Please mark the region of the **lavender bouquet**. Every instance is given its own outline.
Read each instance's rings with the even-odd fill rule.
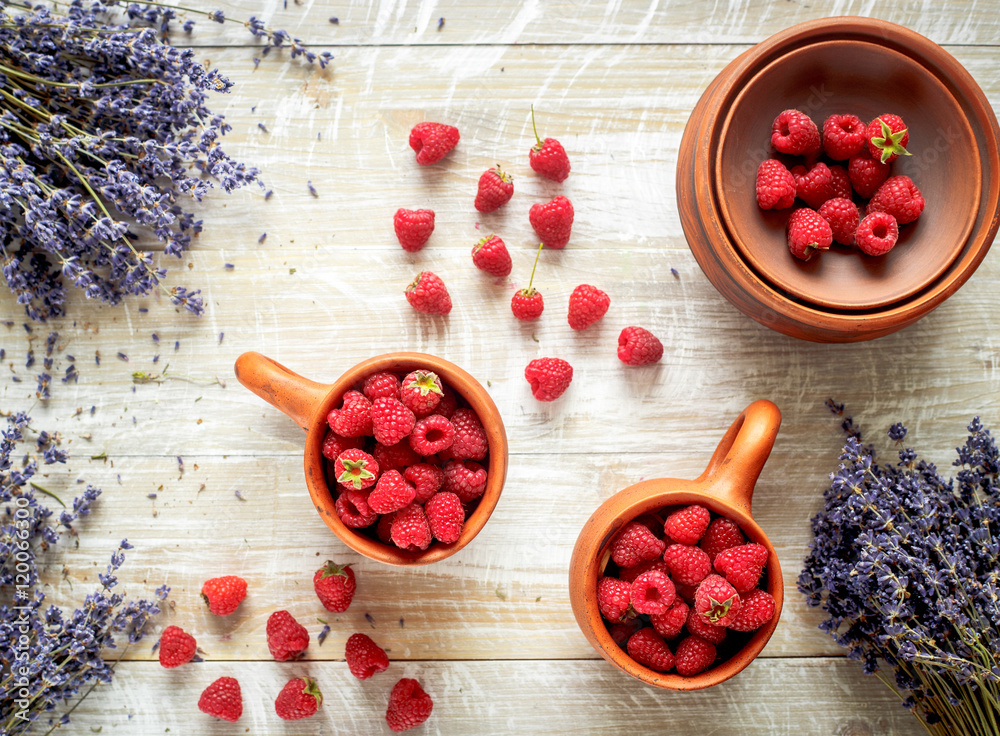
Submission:
[[[0,734],[7,736],[29,732],[44,714],[62,707],[62,715],[57,720],[53,714],[48,732],[68,721],[70,713],[98,683],[111,681],[115,663],[103,660],[102,652],[115,647],[119,636],[130,644],[141,640],[150,617],[160,611],[154,601],[129,599],[114,590],[118,583],[115,574],[124,561],[124,550],[131,548],[124,539],[99,578],[102,587],[85,597],[81,607],[66,615],[58,606],[46,605],[39,579],[39,555],[57,542],[62,534],[73,531],[73,523],[87,514],[101,490],[90,485],[57,518],[35,493],[49,493],[33,480],[39,465],[27,452],[19,463],[14,458],[31,421],[22,413],[12,415],[0,441]],[[62,463],[68,456],[59,447],[59,435],[40,432],[35,439],[36,450],[45,464]],[[162,600],[169,591],[161,586],[156,595]]]
[[[918,458],[913,449],[899,449],[897,463],[879,464],[849,418],[843,424],[850,435],[825,496],[824,510],[813,519],[814,540],[797,585],[812,606],[822,606],[830,616],[821,626],[856,659],[861,660],[865,673],[876,675],[897,692],[903,704],[920,716],[928,732],[937,736],[983,736],[1000,734],[1000,491],[997,444],[977,416],[968,427],[969,435],[953,464],[961,468],[954,479],[943,478],[932,464]],[[889,429],[889,438],[900,444],[907,432],[900,423]]]

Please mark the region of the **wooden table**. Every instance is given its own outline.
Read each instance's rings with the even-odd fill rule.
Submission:
[[[206,225],[192,252],[170,266],[169,283],[203,288],[207,311],[199,320],[152,296],[107,309],[73,297],[69,316],[50,325],[59,332],[58,372],[76,355],[80,382],[54,387],[51,401],[35,403],[22,317],[6,292],[0,306],[16,323],[0,331],[8,362],[25,383],[0,383],[3,409],[30,409],[36,427],[64,433],[72,460],[48,474],[46,486],[70,498],[80,476],[105,489],[93,515],[48,556],[49,596],[66,604],[80,601],[121,537],[135,545],[122,572],[128,594],[148,597],[162,582],[171,586],[170,604],[150,639],[128,653],[111,686],[98,688],[76,712],[68,732],[84,734],[388,733],[383,717],[389,690],[401,675],[419,678],[436,703],[424,733],[917,734],[923,730],[878,681],[866,677],[817,626],[822,615],[806,608],[794,585],[844,435],[823,402],[841,400],[874,441],[896,420],[908,424],[913,445],[946,469],[971,416],[1000,427],[1000,257],[991,253],[968,284],[939,309],[909,329],[875,341],[841,345],[807,344],[770,331],[737,312],[707,281],[688,249],[676,212],[674,176],[677,149],[689,112],[708,83],[739,51],[794,23],[831,14],[869,14],[871,3],[487,2],[280,3],[273,0],[254,10],[222,5],[232,18],[255,13],[337,57],[325,73],[275,55],[253,64],[258,52],[242,28],[202,22],[189,42],[237,83],[232,94],[212,101],[234,127],[225,144],[234,157],[260,167],[267,190],[212,195],[201,209]],[[569,556],[583,522],[606,497],[642,478],[698,476],[729,423],[757,397],[778,404],[785,420],[754,495],[755,516],[778,548],[787,593],[781,623],[763,655],[733,681],[688,695],[643,687],[598,658],[574,623],[566,591]],[[393,569],[354,555],[329,532],[310,504],[302,475],[303,431],[233,380],[232,362],[243,351],[257,350],[322,383],[368,356],[402,349],[435,353],[463,366],[488,387],[504,418],[511,451],[506,489],[490,523],[468,548],[444,562],[419,569]],[[1000,98],[1000,1],[931,3],[882,2],[874,11],[940,42],[966,66],[996,108]],[[564,251],[543,251],[535,279],[547,307],[538,323],[520,325],[509,312],[510,295],[528,280],[536,242],[526,217],[530,203],[566,194],[577,209],[572,241]],[[284,607],[317,635],[327,619],[332,633],[300,663],[275,663],[268,655],[263,628],[270,612]],[[354,564],[359,592],[345,615],[326,614],[312,592],[311,574],[327,558]],[[411,126],[425,119],[454,123],[463,133],[459,147],[440,165],[418,168],[406,141]],[[276,719],[272,700],[289,676],[315,676],[326,697],[319,716],[292,725]],[[534,401],[521,374],[529,359],[562,356],[576,367],[573,385],[551,405]],[[541,179],[528,168],[533,103],[542,133],[563,141],[574,171],[562,186]],[[216,722],[195,709],[200,690],[221,675],[235,675],[242,683],[246,710],[239,724]],[[443,276],[456,306],[447,319],[418,315],[405,303],[402,289],[423,268]],[[357,630],[368,633],[390,652],[391,670],[365,683],[353,679],[343,661],[345,639]],[[661,364],[641,369],[624,368],[614,353],[620,328],[634,323],[651,329],[667,346]],[[580,283],[593,283],[611,294],[612,308],[600,324],[578,335],[565,324],[567,296]],[[175,670],[161,669],[150,649],[168,623],[195,633],[207,661]],[[424,251],[405,254],[394,240],[391,221],[398,207],[431,207],[438,226]],[[242,574],[251,591],[235,616],[210,616],[197,595],[205,578]],[[480,216],[471,206],[478,176],[497,161],[515,177],[516,195],[501,212]],[[471,244],[492,231],[506,239],[515,261],[511,278],[494,281],[472,267]],[[175,377],[158,383],[132,383],[138,370]]]

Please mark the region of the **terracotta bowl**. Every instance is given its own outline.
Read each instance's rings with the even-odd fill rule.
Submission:
[[[599,507],[585,524],[579,536],[571,558],[569,580],[571,605],[578,624],[589,642],[601,656],[617,668],[649,685],[670,690],[698,690],[718,684],[739,673],[762,651],[777,626],[783,602],[783,585],[779,561],[773,545],[751,515],[751,500],[755,483],[771,451],[781,420],[779,409],[771,401],[759,400],[748,406],[725,433],[701,476],[693,480],[666,478],[643,481],[618,492]],[[716,514],[730,518],[737,523],[749,541],[764,545],[768,551],[767,576],[764,588],[775,598],[776,608],[770,623],[752,633],[742,647],[706,671],[693,676],[657,672],[638,663],[614,642],[600,613],[596,597],[597,584],[609,562],[611,543],[621,528],[637,517],[669,507],[693,503],[701,504]]]
[[[499,500],[505,479],[508,459],[507,442],[504,426],[496,405],[481,384],[470,374],[451,362],[429,354],[398,352],[373,357],[352,367],[332,384],[321,384],[302,377],[267,357],[254,352],[247,352],[238,357],[235,366],[236,375],[241,384],[286,414],[307,432],[304,451],[304,464],[307,487],[314,506],[322,519],[340,540],[353,550],[371,559],[391,565],[406,566],[427,564],[447,558],[466,546],[484,527]],[[487,486],[475,509],[467,518],[460,537],[455,543],[445,544],[436,541],[424,552],[410,552],[381,542],[344,525],[336,512],[335,499],[327,482],[325,468],[328,461],[322,456],[322,443],[327,430],[326,417],[330,410],[339,405],[344,393],[358,385],[369,374],[380,371],[406,373],[419,368],[432,369],[476,412],[486,432],[488,444]]]
[[[949,297],[971,276],[988,251],[1000,223],[1000,129],[987,99],[967,71],[938,45],[908,29],[878,19],[830,18],[795,25],[743,53],[719,74],[696,105],[682,138],[677,171],[678,204],[684,230],[696,259],[714,286],[746,315],[787,335],[824,342],[859,341],[888,334],[915,322]],[[753,191],[757,165],[772,154],[768,133],[775,115],[790,106],[806,111],[819,125],[833,112],[853,112],[866,121],[883,112],[898,112],[909,125],[911,156],[894,161],[892,173],[909,175],[928,200],[920,220],[901,228],[900,244],[886,256],[876,259],[840,245],[804,263],[787,253],[784,230],[790,210],[766,213],[757,207]]]

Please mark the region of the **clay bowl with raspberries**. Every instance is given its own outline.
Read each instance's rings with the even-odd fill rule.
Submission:
[[[771,451],[781,420],[780,410],[770,401],[758,400],[746,408],[725,433],[701,476],[693,480],[665,478],[642,481],[617,493],[603,503],[583,526],[571,557],[569,580],[571,605],[579,627],[595,650],[615,667],[649,685],[669,690],[698,690],[718,684],[744,670],[763,649],[777,626],[783,602],[783,584],[777,552],[751,514],[751,499],[756,482]]]
[[[403,351],[373,357],[356,365],[331,384],[316,383],[253,351],[238,357],[234,368],[239,382],[290,417],[307,432],[304,451],[305,477],[310,496],[319,516],[342,542],[361,555],[390,565],[407,566],[428,564],[447,558],[466,546],[484,527],[499,500],[506,476],[508,455],[505,428],[496,405],[481,384],[469,372],[438,356]]]
[[[951,55],[930,40],[899,25],[876,19],[840,17],[805,22],[776,34],[738,56],[713,81],[695,107],[682,137],[677,170],[678,204],[685,234],[695,257],[713,285],[741,311],[766,326],[795,337],[823,342],[845,342],[871,339],[899,330],[928,314],[964,284],[987,254],[1000,224],[1000,130],[991,107],[977,82]],[[796,247],[791,230],[802,231],[798,209],[820,210],[826,200],[837,197],[860,210],[859,219],[885,209],[891,186],[877,194],[881,181],[901,182],[906,176],[922,197],[920,214],[912,220],[893,210],[899,232],[890,234],[891,250],[870,231],[884,216],[872,218],[867,229],[848,225],[843,237],[833,240],[808,228]],[[764,205],[756,194],[761,164],[774,159],[791,173],[790,198]],[[905,153],[876,168],[864,161],[880,133],[878,119],[891,120],[890,133],[903,132]],[[786,111],[799,111],[815,126],[819,145],[786,146],[789,118],[781,118]],[[870,145],[852,146],[824,123],[835,116],[855,116]],[[795,250],[818,242],[820,250]],[[821,182],[834,169],[829,186]]]

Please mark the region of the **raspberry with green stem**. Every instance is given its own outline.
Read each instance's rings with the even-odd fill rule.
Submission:
[[[533,321],[541,315],[544,305],[541,293],[533,287],[533,279],[537,266],[538,258],[545,243],[540,243],[537,251],[528,286],[517,291],[512,298],[511,308],[515,317],[523,321]]]

